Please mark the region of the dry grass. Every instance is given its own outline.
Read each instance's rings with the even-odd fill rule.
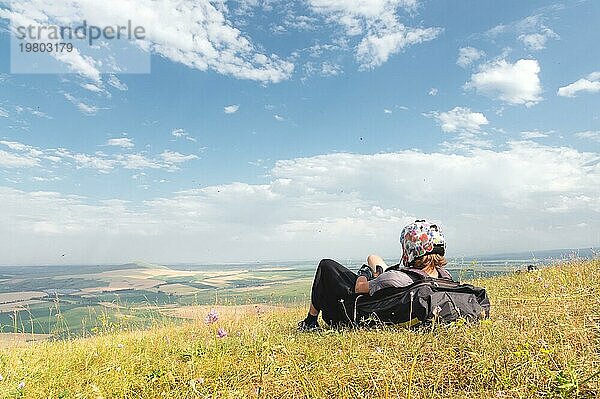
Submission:
[[[459,323],[430,330],[413,331],[396,328],[373,330],[326,330],[320,333],[297,333],[295,323],[306,314],[303,308],[248,314],[243,317],[221,316],[217,323],[208,326],[200,319],[180,326],[157,326],[147,331],[105,333],[92,338],[37,343],[10,350],[0,350],[0,398],[383,398],[481,398],[598,397],[600,390],[597,373],[600,368],[600,281],[597,277],[600,261],[570,263],[536,272],[477,281],[488,288],[492,303],[492,318],[477,325],[470,326]],[[230,336],[217,338],[217,327],[224,328]]]

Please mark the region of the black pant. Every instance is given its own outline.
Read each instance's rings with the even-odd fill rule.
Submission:
[[[322,259],[318,266],[312,288],[311,295],[311,300],[314,307],[322,312],[322,317],[325,322],[332,326],[337,326],[351,323],[352,314],[354,309],[354,302],[357,296],[354,292],[355,285],[358,275],[332,259]]]

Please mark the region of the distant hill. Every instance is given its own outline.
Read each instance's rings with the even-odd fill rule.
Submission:
[[[593,248],[581,248],[542,250],[537,250],[524,252],[502,253],[489,255],[471,256],[466,256],[463,258],[472,258],[484,260],[531,260],[534,258],[539,260],[558,259],[569,259],[573,253],[577,257],[587,259],[592,259],[594,250],[598,254],[600,251],[600,247],[595,247]]]

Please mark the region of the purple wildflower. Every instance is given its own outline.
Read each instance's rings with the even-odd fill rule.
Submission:
[[[25,387],[25,383],[26,382],[22,381],[18,384],[18,389],[23,389]]]
[[[209,313],[206,316],[204,320],[205,323],[208,324],[212,324],[218,321],[218,314],[215,309],[211,309]]]
[[[222,328],[218,328],[217,332],[217,336],[218,338],[222,338],[227,337],[228,333]]]

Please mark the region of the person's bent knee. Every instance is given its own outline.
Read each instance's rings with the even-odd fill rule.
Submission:
[[[383,260],[382,259],[379,255],[372,254],[367,257],[367,264],[370,266],[376,266],[377,264],[381,264]]]
[[[318,267],[321,268],[329,267],[333,264],[337,264],[337,262],[331,259],[322,259],[319,263]]]

